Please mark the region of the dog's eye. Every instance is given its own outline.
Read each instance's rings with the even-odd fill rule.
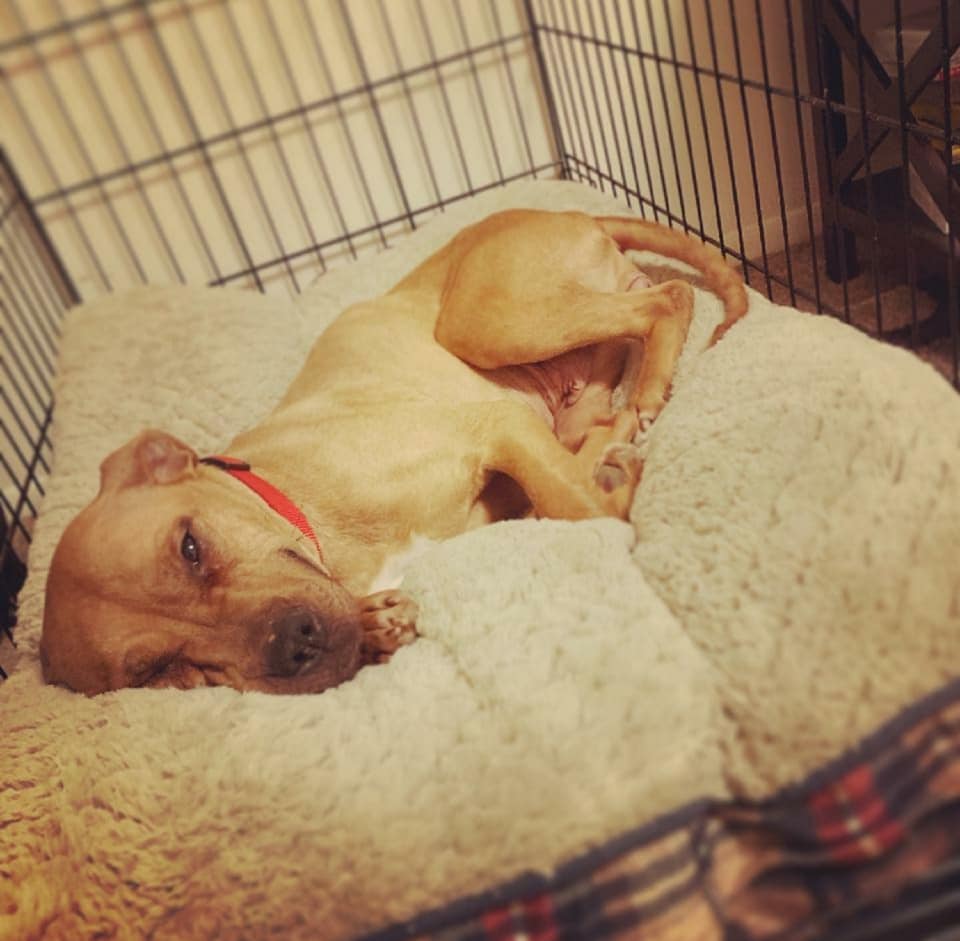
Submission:
[[[199,567],[201,559],[200,549],[197,541],[189,530],[183,536],[180,548],[181,554],[186,561],[190,563],[192,567]]]

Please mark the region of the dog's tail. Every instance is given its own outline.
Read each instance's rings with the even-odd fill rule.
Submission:
[[[710,342],[715,343],[747,312],[748,300],[743,280],[737,272],[727,265],[721,253],[714,248],[678,230],[668,228],[658,223],[627,217],[598,217],[596,221],[621,249],[652,251],[685,262],[701,272],[707,285],[724,302],[725,318],[715,329]]]

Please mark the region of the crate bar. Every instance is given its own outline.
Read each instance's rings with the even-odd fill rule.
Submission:
[[[363,171],[363,164],[343,107],[344,95],[334,94],[324,101],[324,107],[328,101],[333,104],[337,116],[338,126],[342,131],[351,156],[352,166],[357,169],[367,208],[374,222],[381,246],[386,248],[387,242],[366,175]],[[316,22],[306,0],[300,0],[301,12],[310,28],[309,36],[326,85],[332,90],[336,87]],[[369,89],[356,88],[349,95],[367,95]],[[321,104],[315,103],[304,108],[304,116]],[[352,243],[348,240],[348,244],[352,253],[356,256]],[[331,193],[336,189],[331,186]]]
[[[517,120],[527,158],[527,165],[531,175],[536,179],[536,174],[534,170],[535,160],[526,124],[524,118],[513,68],[506,46],[506,39],[495,0],[489,0],[489,8],[501,53],[501,57],[506,75]],[[533,35],[534,25],[530,20],[528,15],[526,22],[532,42],[532,47],[536,50],[537,45]],[[529,14],[529,6],[525,0],[524,7],[525,16]],[[542,82],[543,76],[539,69],[536,73]],[[541,84],[540,90],[543,95],[545,91]],[[550,105],[548,101],[547,105],[549,114]]]
[[[849,323],[851,317],[850,312],[848,281],[855,263],[853,235],[842,226],[840,215],[840,190],[835,181],[834,157],[846,140],[846,130],[842,114],[828,107],[821,114],[821,123],[814,121],[814,130],[817,141],[820,169],[819,173],[823,220],[823,230],[828,276],[841,283],[843,295],[843,319]],[[842,80],[842,65],[839,59],[839,52],[827,41],[822,28],[821,0],[807,0],[813,4],[805,18],[808,50],[812,50],[808,58],[808,70],[817,78],[817,86],[829,96],[839,90],[834,86]],[[827,206],[831,209],[832,219],[827,219]],[[829,54],[833,62],[826,61]]]
[[[624,132],[631,169],[636,189],[640,186],[635,153],[633,143],[633,137],[629,132],[629,119],[624,96],[620,73],[615,56],[615,51],[609,49],[610,67],[613,76],[620,116]],[[601,18],[605,34],[610,38],[610,25],[605,2],[600,7]],[[622,178],[626,180],[626,169],[624,165],[618,138],[617,143],[618,156],[620,160]],[[628,205],[630,205],[630,191],[625,189]],[[625,66],[629,71],[629,60],[624,59]],[[639,206],[644,209],[642,202]]]
[[[637,135],[639,139],[642,161],[644,166],[648,191],[652,195],[654,191],[654,183],[652,173],[652,163],[650,159],[638,103],[637,89],[630,58],[622,52],[627,81],[630,92],[630,99],[635,120],[637,124]],[[621,10],[619,3],[614,3],[614,10],[622,45],[626,36]],[[648,204],[640,200],[639,205],[642,215],[646,217]],[[659,207],[654,204],[652,208],[654,221],[659,221]],[[640,192],[640,184],[638,174],[634,171],[636,192]],[[611,47],[611,55],[616,51]]]
[[[481,87],[476,61],[460,6],[455,4],[454,13],[465,50],[477,102],[479,105],[491,152],[496,168],[497,179],[502,180],[504,176],[503,167],[492,126],[485,96]],[[416,0],[418,10],[422,12],[422,0]],[[424,21],[425,27],[428,22]]]
[[[220,272],[205,232],[201,226],[191,201],[187,196],[175,164],[173,155],[167,156],[168,151],[156,116],[150,105],[142,84],[114,24],[112,17],[107,16],[105,22],[113,47],[117,52],[129,85],[133,90],[141,113],[146,121],[155,144],[159,147],[162,155],[160,162],[165,162],[169,171],[169,178],[175,187],[181,207],[186,213],[192,225],[193,233],[198,239],[211,270],[219,277]],[[135,177],[145,165],[135,163],[127,157],[127,165]],[[101,0],[97,0],[100,9],[104,10]],[[176,264],[175,269],[180,274],[180,265]],[[42,202],[42,197],[34,202]]]
[[[695,165],[693,143],[688,115],[686,97],[684,93],[673,22],[673,14],[669,4],[669,0],[663,0],[663,13],[667,28],[667,33],[670,56],[674,66],[673,70],[680,107],[685,146],[689,165],[690,175],[698,221],[698,232],[706,232],[705,228],[701,196],[697,169]],[[647,0],[648,8],[648,15],[652,16],[650,5],[651,0]]]
[[[900,141],[901,165],[905,170],[901,175],[904,229],[906,233],[906,257],[907,275],[910,286],[911,318],[911,343],[916,346],[918,341],[917,283],[916,259],[914,247],[912,243],[912,222],[910,216],[910,207],[912,198],[910,188],[910,176],[906,169],[909,165],[909,145],[906,128],[901,128]],[[909,113],[904,82],[904,62],[902,0],[894,0],[897,72],[897,82],[899,90],[899,102],[901,121],[904,124]]]
[[[670,115],[672,110],[669,104],[666,91],[667,85],[664,75],[664,62],[660,55],[656,26],[654,21],[651,0],[646,0],[645,6],[647,15],[647,20],[654,57],[657,77],[660,89],[660,95],[667,132],[668,143],[673,165],[674,175],[680,207],[680,213],[684,221],[682,224],[685,232],[689,233],[690,229],[682,179],[680,171],[673,125]],[[636,31],[636,17],[634,12],[634,27]]]
[[[649,79],[646,60],[641,58],[639,62],[639,69],[641,77],[645,102],[650,121],[653,140],[653,150],[656,155],[663,198],[663,204],[668,217],[672,216],[671,200],[667,183],[663,157],[660,147],[660,135],[658,131]],[[635,5],[630,5],[630,18],[636,49],[641,52],[640,31]],[[637,117],[639,132],[643,135],[643,125],[638,112]],[[651,182],[650,195],[654,196],[654,188]],[[626,41],[626,33],[622,33],[622,38]],[[669,120],[665,113],[665,119]]]
[[[728,0],[737,78],[737,83],[745,132],[748,143],[749,162],[758,232],[768,298],[772,296],[772,287],[769,275],[769,261],[759,184],[753,133],[746,93],[738,26],[734,0]]]
[[[67,36],[83,75],[87,87],[92,93],[100,112],[105,119],[115,146],[119,151],[126,164],[131,164],[131,157],[116,120],[102,92],[91,71],[85,51],[79,42],[73,29],[67,29]],[[161,223],[152,201],[146,191],[139,173],[134,172],[132,176],[135,188],[156,233],[179,279],[184,280],[183,274],[169,239]],[[60,18],[64,18],[61,0],[53,0],[54,6]],[[141,281],[147,280],[140,270]]]
[[[601,82],[603,100],[606,105],[606,114],[609,120],[609,132],[612,137],[621,181],[626,179],[626,171],[619,133],[617,132],[615,116],[611,107],[612,99],[607,74],[608,70],[603,60],[600,47],[595,47],[595,59]],[[591,31],[597,34],[597,24],[592,5],[588,4],[586,10]],[[609,51],[610,70],[615,77],[615,84],[619,94],[620,88],[616,65],[613,56],[613,52]],[[609,150],[605,146],[605,151],[609,166],[610,159]],[[598,118],[602,135],[603,129],[602,119]],[[624,132],[629,139],[628,129],[624,126]],[[607,18],[603,16],[604,24]],[[599,106],[596,111],[599,115]]]
[[[799,74],[796,51],[797,41],[792,12],[792,0],[784,0],[784,7],[787,30],[789,57],[792,81],[794,90],[794,112],[798,138],[808,235],[811,252],[811,264],[814,284],[815,304],[818,311],[822,309],[820,280],[816,231],[813,209],[813,198],[807,156],[806,139],[800,95]]]
[[[953,139],[952,91],[950,77],[952,55],[960,43],[960,4],[941,0],[940,11],[940,24],[944,39],[942,49],[941,69],[943,74],[944,140],[943,152],[945,185],[948,252],[947,279],[948,283],[948,316],[952,354],[953,372],[952,379],[955,386],[960,388],[960,342],[958,322],[956,271],[956,250],[954,236],[953,199],[954,195],[952,146],[947,142]]]
[[[380,142],[387,157],[397,190],[404,208],[404,214],[412,228],[416,228],[409,200],[403,183],[394,151],[381,112],[352,20],[347,9],[345,0],[338,0],[338,8],[347,33],[356,64],[361,76],[362,84],[380,136]]]
[[[879,275],[879,229],[876,222],[875,200],[873,174],[872,153],[870,145],[870,122],[866,115],[867,105],[865,73],[865,62],[863,44],[858,42],[856,46],[856,66],[858,95],[861,114],[859,136],[862,140],[868,215],[872,222],[871,255],[871,271],[874,291],[877,335],[883,335],[882,302]],[[853,0],[854,28],[857,36],[862,35],[861,26],[861,0]]]
[[[206,74],[214,91],[219,108],[229,127],[229,137],[235,143],[252,190],[274,241],[281,255],[286,255],[286,249],[277,224],[251,162],[242,137],[238,134],[236,122],[221,81],[215,67],[207,45],[197,25],[192,9],[184,0],[180,0],[179,8],[189,29],[189,33],[195,47],[198,52]],[[286,273],[298,294],[301,288],[291,265],[284,265]],[[273,141],[277,145],[277,138],[272,123],[267,121],[267,131],[273,135]],[[248,82],[252,78],[251,74],[252,70],[247,62]]]
[[[535,13],[532,0],[523,0],[523,8],[531,39],[531,43],[535,58],[540,91],[545,102],[551,134],[551,145],[553,153],[561,165],[561,174],[564,179],[569,175],[565,160],[563,136],[557,104],[545,57],[541,25]],[[531,155],[531,172],[533,160]],[[494,0],[490,3],[494,6]]]
[[[181,113],[187,122],[196,145],[192,150],[199,150],[205,168],[213,185],[220,207],[224,214],[238,249],[248,265],[253,265],[253,259],[246,241],[243,236],[232,207],[228,199],[222,182],[217,172],[207,144],[203,142],[198,121],[190,106],[185,91],[174,67],[166,44],[161,36],[156,23],[151,14],[149,0],[141,0],[141,7],[150,27],[149,34],[173,89]],[[263,293],[264,286],[255,273],[256,287]]]
[[[700,122],[702,131],[706,138],[708,131],[707,116],[702,81],[702,75],[707,73],[696,64],[696,52],[690,4],[690,0],[683,0],[684,22],[687,33],[691,56],[691,67],[696,89]],[[706,149],[708,170],[715,212],[720,251],[725,255],[729,253],[724,239],[722,215],[720,205],[717,175],[713,157],[713,149],[707,144]],[[678,69],[682,66],[678,62]],[[705,229],[701,233],[705,235]]]
[[[269,109],[264,92],[252,62],[245,42],[236,22],[233,6],[227,3],[224,8],[235,46],[240,54],[247,77],[257,102],[258,107],[264,118],[270,118]],[[289,190],[292,195],[305,231],[313,243],[317,243],[317,237],[288,159],[276,130],[276,126],[271,122],[268,126],[268,132],[281,166]],[[317,251],[317,260],[323,269],[325,265],[322,253]],[[286,51],[280,48],[279,61],[287,61]],[[292,282],[299,294],[299,287],[296,277],[291,270]],[[231,115],[231,125],[235,124]],[[277,241],[281,244],[278,232]]]
[[[411,87],[406,78],[401,78],[401,86],[415,132],[420,152],[420,156],[426,167],[435,198],[438,202],[442,198],[435,169],[427,146],[422,123],[417,109],[415,105]],[[384,25],[394,62],[394,66],[398,74],[402,73],[404,69],[396,36],[385,5],[384,0],[378,0],[378,7],[381,20]]]

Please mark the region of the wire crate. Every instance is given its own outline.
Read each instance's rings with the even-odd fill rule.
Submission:
[[[386,247],[452,203],[520,178],[570,178],[607,191],[647,217],[694,233],[724,251],[756,289],[783,303],[837,316],[922,354],[959,385],[955,220],[960,210],[954,161],[960,141],[954,59],[960,43],[960,0],[567,0],[8,0],[0,6],[0,471],[2,628],[12,640],[13,605],[52,453],[48,437],[60,322],[70,305],[141,283],[187,282],[298,293],[331,266]],[[918,937],[955,923],[948,873],[931,875],[931,897],[911,898],[896,929],[879,912],[872,928],[852,927],[844,937]]]

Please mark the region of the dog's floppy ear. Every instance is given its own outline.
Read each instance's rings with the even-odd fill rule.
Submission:
[[[100,491],[146,484],[170,484],[195,474],[198,457],[196,453],[181,441],[162,431],[146,430],[102,461],[100,469]]]

